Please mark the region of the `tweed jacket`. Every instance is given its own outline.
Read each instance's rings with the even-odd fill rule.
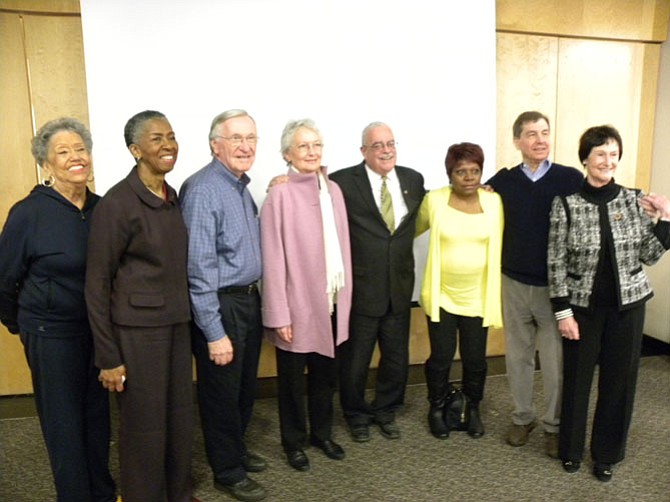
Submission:
[[[654,232],[654,223],[644,212],[638,202],[642,195],[638,191],[618,186],[618,193],[610,201],[598,204],[583,191],[563,198],[556,197],[552,204],[548,250],[548,273],[550,295],[555,312],[562,310],[570,305],[588,309],[594,284],[603,238],[609,240],[614,260],[613,266],[616,283],[619,311],[634,307],[649,299],[654,294],[641,264],[651,265],[658,261],[666,249]]]

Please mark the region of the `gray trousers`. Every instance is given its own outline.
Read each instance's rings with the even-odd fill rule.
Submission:
[[[536,413],[533,403],[533,391],[535,364],[535,352],[539,352],[545,399],[545,413],[542,419],[545,431],[558,434],[560,419],[562,380],[562,342],[549,298],[548,287],[526,285],[502,275],[502,300],[506,346],[506,368],[514,404],[512,423],[525,426],[536,418]]]

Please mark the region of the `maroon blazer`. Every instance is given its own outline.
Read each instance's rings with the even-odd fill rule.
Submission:
[[[190,321],[190,309],[187,280],[187,233],[178,204],[176,192],[166,184],[168,200],[163,201],[150,192],[142,183],[135,166],[126,178],[110,189],[98,204],[92,218],[89,236],[85,293],[89,318],[95,342],[96,365],[103,369],[114,368],[124,363],[113,333],[113,326],[136,327],[158,327]]]

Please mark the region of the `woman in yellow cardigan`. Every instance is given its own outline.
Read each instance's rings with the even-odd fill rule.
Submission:
[[[463,390],[472,405],[468,433],[474,439],[484,435],[484,427],[479,416],[479,403],[482,399],[487,369],[485,358],[488,326],[502,327],[500,283],[501,279],[501,253],[503,226],[503,211],[501,199],[496,193],[488,192],[480,188],[484,157],[481,146],[470,143],[460,143],[449,147],[445,161],[447,173],[451,185],[428,193],[424,199],[417,219],[416,236],[431,228],[426,267],[419,301],[427,314],[431,351],[425,367],[430,407],[428,418],[431,434],[440,439],[446,439],[450,432],[442,416],[449,387],[449,373],[457,345],[457,334],[463,368]]]

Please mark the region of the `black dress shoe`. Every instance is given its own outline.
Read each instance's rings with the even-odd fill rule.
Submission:
[[[353,441],[361,443],[364,442],[368,442],[370,439],[369,425],[365,424],[356,425],[350,426],[350,433]]]
[[[577,461],[567,460],[563,460],[562,463],[563,469],[568,473],[573,473],[577,472],[580,468],[581,466],[581,462]]]
[[[214,487],[218,490],[227,493],[236,499],[245,502],[255,502],[265,499],[267,495],[266,490],[259,484],[248,477],[234,484],[224,484],[214,480]]]
[[[241,459],[243,468],[247,472],[260,472],[264,471],[267,467],[267,463],[264,459],[257,455],[248,451],[247,453],[243,455]]]
[[[308,471],[310,468],[309,460],[303,450],[291,450],[286,452],[288,462],[290,466],[299,471]]]
[[[604,482],[610,482],[613,473],[611,464],[601,463],[596,463],[593,468],[593,472],[595,476],[599,481]]]
[[[388,439],[400,439],[400,430],[395,422],[388,422],[386,423],[378,423],[379,427],[380,427],[380,431],[383,436]]]
[[[345,458],[345,453],[342,447],[338,444],[331,440],[323,440],[323,441],[313,438],[310,441],[311,445],[316,447],[322,450],[325,454],[325,455],[334,460],[341,460]]]

